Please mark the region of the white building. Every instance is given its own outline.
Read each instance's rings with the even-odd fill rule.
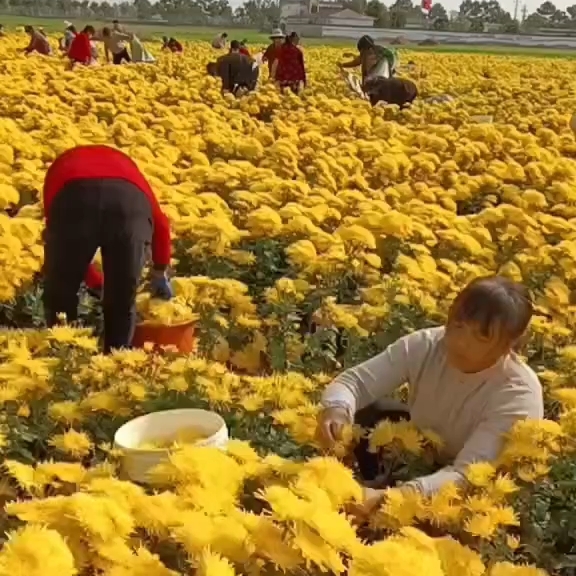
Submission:
[[[373,28],[375,19],[343,7],[339,2],[322,0],[281,0],[281,21],[288,29],[298,31],[306,35],[321,36],[325,35],[317,28],[332,27]],[[311,35],[312,28],[315,29]]]

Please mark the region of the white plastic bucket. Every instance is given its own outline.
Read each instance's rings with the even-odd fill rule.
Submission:
[[[177,409],[172,410],[156,412],[141,416],[128,422],[118,429],[114,437],[114,446],[123,452],[121,473],[124,478],[141,483],[147,483],[149,472],[157,465],[168,461],[169,455],[169,450],[160,449],[150,450],[138,448],[145,443],[162,441],[172,438],[181,430],[192,427],[196,428],[207,437],[196,442],[195,446],[209,446],[224,449],[228,441],[228,430],[225,422],[221,416],[214,412],[198,409]]]

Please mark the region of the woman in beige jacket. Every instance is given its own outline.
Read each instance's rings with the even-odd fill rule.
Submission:
[[[386,418],[411,420],[418,428],[434,430],[444,441],[444,467],[433,474],[414,479],[404,485],[428,495],[435,493],[445,484],[462,482],[467,467],[473,462],[494,460],[499,454],[503,437],[519,419],[543,419],[543,397],[540,383],[535,373],[513,352],[527,330],[532,314],[532,304],[527,288],[501,277],[478,278],[467,286],[454,301],[445,326],[417,331],[398,340],[377,356],[339,375],[325,390],[322,398],[323,410],[319,416],[319,434],[326,447],[333,445],[340,437],[344,425],[354,422],[368,428],[374,427],[378,421]],[[366,440],[357,447],[356,454],[362,481],[377,481],[379,466],[376,455],[369,454]],[[392,412],[380,409],[379,404],[389,402],[393,392],[405,382],[409,385],[408,405]],[[369,490],[367,506],[377,505],[385,491]]]

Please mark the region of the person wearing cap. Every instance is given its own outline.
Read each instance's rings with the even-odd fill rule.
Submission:
[[[207,64],[207,72],[212,76],[221,78],[223,92],[230,92],[236,95],[240,95],[243,92],[255,90],[259,74],[259,69],[253,59],[240,52],[241,45],[239,41],[233,40],[230,45],[230,52],[216,60],[218,61]]]
[[[66,53],[68,52],[73,41],[77,34],[75,26],[69,22],[65,22],[66,27],[65,29],[63,38],[61,40],[60,46],[62,51]]]
[[[396,69],[396,56],[395,52],[380,45],[375,44],[374,40],[368,35],[364,35],[359,40],[357,44],[359,55],[349,62],[340,63],[340,68],[344,69],[348,68],[361,67],[363,85],[368,78],[377,76],[384,77],[392,77]]]
[[[135,298],[141,275],[151,246],[153,266],[150,283],[152,296],[167,299],[171,298],[172,292],[166,272],[171,256],[170,226],[149,184],[132,159],[119,150],[101,145],[87,145],[71,149],[58,156],[46,173],[43,189],[43,201],[46,220],[44,268],[44,287],[43,302],[48,326],[56,325],[59,315],[65,314],[68,321],[73,323],[78,317],[79,289],[83,279],[91,291],[103,291],[104,333],[104,352],[130,346],[136,322]],[[91,264],[98,247],[102,253],[103,275]]]
[[[262,61],[268,63],[269,73],[270,73],[275,60],[276,60],[278,52],[283,44],[285,38],[285,34],[279,29],[274,29],[270,37],[272,42],[266,49],[263,55]]]
[[[295,93],[299,93],[306,85],[306,72],[303,54],[298,46],[299,42],[299,35],[295,32],[287,36],[284,43],[280,48],[271,69],[271,78],[282,88],[289,88]]]
[[[24,27],[25,32],[30,36],[30,41],[28,45],[24,50],[25,54],[29,54],[33,52],[37,52],[44,55],[50,55],[52,52],[50,45],[45,35],[39,31],[34,29],[34,27],[28,25]]]
[[[183,48],[182,44],[173,37],[168,38],[167,36],[163,36],[163,41],[162,50],[168,50],[173,53],[183,53]]]

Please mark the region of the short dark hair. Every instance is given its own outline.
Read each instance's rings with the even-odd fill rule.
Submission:
[[[227,38],[228,36],[229,35],[225,32],[224,34],[223,32],[221,36],[224,38]]]
[[[120,22],[116,19],[115,19],[111,22],[114,24],[118,24]]]
[[[522,284],[514,282],[502,276],[489,276],[475,279],[464,288],[454,301],[449,312],[449,323],[454,321],[477,324],[484,335],[488,335],[495,329],[502,331],[512,342],[520,339],[528,327],[533,313],[533,304],[528,288]]]
[[[216,62],[211,62],[207,64],[206,69],[207,73],[212,76],[216,77],[218,74],[218,67]]]
[[[102,35],[105,37],[110,36],[111,32],[110,28],[108,27],[103,27],[102,31]]]
[[[91,25],[86,25],[83,31],[85,33],[89,33],[93,35],[95,34],[95,28]]]
[[[241,45],[239,41],[237,40],[232,40],[230,43],[230,49],[233,50],[239,50],[241,47]]]
[[[27,33],[35,32],[33,26],[29,25],[27,25],[24,27],[24,31]]]

